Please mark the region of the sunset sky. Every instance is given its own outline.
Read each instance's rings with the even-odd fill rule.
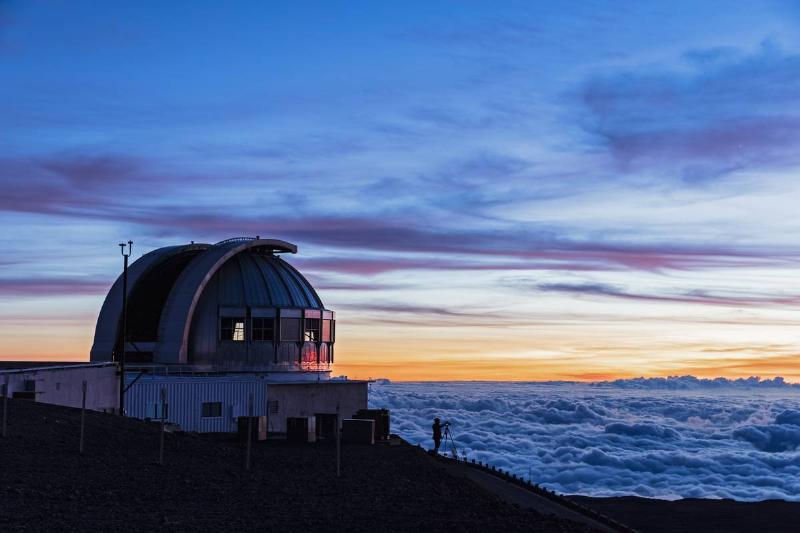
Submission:
[[[0,359],[87,360],[99,306],[122,265],[117,242],[134,240],[134,257],[165,245],[257,235],[295,242],[300,252],[288,260],[306,274],[337,318],[337,374],[398,379],[592,380],[661,375],[800,377],[800,6],[792,1],[384,2],[111,2],[0,1]]]

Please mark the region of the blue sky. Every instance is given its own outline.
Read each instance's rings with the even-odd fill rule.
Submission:
[[[799,294],[794,270],[800,255],[797,218],[800,75],[799,9],[790,2],[403,2],[290,2],[4,2],[0,6],[0,358],[87,358],[96,312],[120,266],[115,243],[132,238],[137,255],[163,245],[257,234],[297,242],[301,253],[292,261],[314,281],[327,305],[340,313],[340,367],[350,373],[400,377],[592,378],[689,372],[705,375],[781,374],[800,379],[796,364]]]

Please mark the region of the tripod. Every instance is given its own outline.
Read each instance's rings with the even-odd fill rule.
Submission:
[[[444,426],[444,440],[443,455],[447,454],[448,447],[449,445],[451,455],[454,459],[458,459],[458,449],[455,444],[450,430],[449,423],[445,423]]]

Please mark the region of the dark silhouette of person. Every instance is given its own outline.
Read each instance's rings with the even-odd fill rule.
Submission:
[[[442,427],[439,417],[435,418],[432,426],[434,446],[434,454],[438,453],[440,446],[442,435]]]

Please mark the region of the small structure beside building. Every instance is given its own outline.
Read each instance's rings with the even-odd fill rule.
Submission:
[[[39,402],[79,408],[82,404],[83,394],[83,382],[87,382],[86,397],[86,408],[98,411],[111,412],[116,411],[119,397],[119,371],[116,363],[94,363],[80,364],[20,362],[4,362],[0,368],[0,386],[8,384],[8,397],[32,400]]]

